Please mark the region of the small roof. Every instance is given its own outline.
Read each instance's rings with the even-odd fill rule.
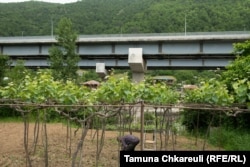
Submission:
[[[172,80],[176,81],[176,78],[172,76],[157,76],[153,77],[153,79],[160,80]]]
[[[88,86],[99,86],[100,84],[100,82],[93,80],[89,80],[91,81],[84,82],[83,85]]]
[[[199,87],[195,85],[183,85],[183,88],[186,89],[197,89]]]

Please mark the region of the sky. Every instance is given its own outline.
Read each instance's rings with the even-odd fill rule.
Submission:
[[[75,2],[78,0],[34,0],[37,1],[49,2],[54,3],[62,3],[62,4]],[[18,2],[31,1],[29,0],[0,0],[0,3],[5,3]]]

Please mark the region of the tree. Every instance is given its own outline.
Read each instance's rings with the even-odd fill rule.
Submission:
[[[26,73],[31,73],[31,70],[26,69],[26,67],[24,65],[24,61],[22,60],[17,60],[15,66],[9,70],[8,70],[6,75],[8,78],[8,82],[14,82],[19,83],[26,77],[24,76],[28,74]]]
[[[242,56],[249,56],[250,54],[250,40],[248,40],[242,43],[236,43],[233,45],[235,54],[240,54]]]
[[[3,84],[3,80],[5,76],[5,73],[8,66],[9,68],[9,57],[5,55],[1,55],[0,53],[0,85]]]
[[[238,43],[234,44],[234,52],[238,54],[236,60],[231,63],[227,66],[226,65],[226,69],[227,70],[222,73],[222,79],[227,85],[230,92],[235,95],[236,102],[239,103],[245,104],[246,103],[250,108],[250,95],[249,97],[250,91],[250,45],[250,41],[248,40],[242,43]]]
[[[76,54],[76,46],[77,34],[73,29],[72,23],[70,19],[66,18],[62,18],[59,22],[56,31],[56,39],[58,43],[50,48],[49,53],[49,57],[50,67],[51,67],[54,78],[58,80],[62,79],[65,81],[68,79],[76,79],[78,75],[77,73],[78,67],[78,63],[80,59],[78,54]]]

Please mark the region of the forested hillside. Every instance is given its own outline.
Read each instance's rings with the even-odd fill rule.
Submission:
[[[241,31],[250,29],[250,0],[83,0],[78,2],[69,4],[56,4],[32,1],[20,3],[0,3],[0,36],[41,35],[51,35],[52,26],[56,26],[60,18],[65,17],[71,18],[74,26],[79,34],[108,34],[131,33],[162,33],[185,32],[185,17],[186,19],[186,31],[191,32],[231,31]]]

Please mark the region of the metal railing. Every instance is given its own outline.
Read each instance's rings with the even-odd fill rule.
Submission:
[[[103,34],[87,35],[81,34],[77,37],[80,38],[96,38],[117,37],[150,37],[155,36],[159,37],[166,36],[198,36],[202,35],[206,36],[217,35],[249,35],[250,37],[250,31],[219,31],[217,32],[189,32],[167,33],[146,33],[128,34]],[[51,39],[55,39],[55,36],[52,36],[47,35],[43,36],[12,36],[8,37],[4,36],[5,37],[0,37],[0,41],[7,40],[12,40],[35,39],[46,39],[44,40]]]

